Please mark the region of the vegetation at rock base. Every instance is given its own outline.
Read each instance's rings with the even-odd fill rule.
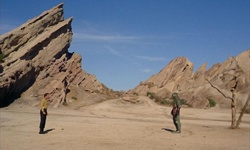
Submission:
[[[250,108],[246,109],[244,113],[246,114],[250,114]]]
[[[169,99],[169,100],[165,98],[163,98],[154,93],[150,92],[147,92],[147,96],[151,99],[152,99],[157,103],[162,105],[166,105],[171,106],[173,105],[173,100]],[[188,103],[187,102],[185,99],[181,99],[182,106],[183,105],[185,105],[189,107],[192,107],[192,105]]]
[[[216,106],[216,102],[212,99],[211,98],[207,98],[209,102],[210,107],[215,107]]]
[[[172,101],[170,100],[164,99],[159,103],[162,105],[172,105]]]
[[[72,100],[77,100],[77,97],[74,96],[70,98],[74,99]]]
[[[64,106],[68,106],[68,104],[66,101],[64,102],[63,103]]]
[[[151,99],[154,99],[156,103],[157,102],[161,102],[163,98],[159,96],[154,93],[150,92],[147,92],[147,96]]]

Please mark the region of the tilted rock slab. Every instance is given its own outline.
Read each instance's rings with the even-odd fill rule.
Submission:
[[[81,56],[77,54],[68,52],[68,49],[72,40],[72,31],[71,26],[72,18],[64,20],[63,11],[63,3],[53,8],[30,20],[19,27],[5,34],[0,36],[0,49],[4,56],[3,62],[0,65],[0,105],[1,107],[9,105],[14,100],[20,97],[41,99],[44,93],[50,93],[50,100],[53,106],[57,107],[68,101],[66,98],[67,93],[77,87],[90,92],[97,91],[101,93],[109,91],[109,89],[99,82],[94,75],[91,75],[82,70],[81,63]]]

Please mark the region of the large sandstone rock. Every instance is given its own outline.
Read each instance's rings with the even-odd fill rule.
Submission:
[[[232,96],[230,90],[234,87],[236,87],[236,97],[238,100],[238,105],[243,106],[250,92],[250,51],[249,49],[238,56],[234,58],[230,58],[221,64],[216,64],[206,71],[207,64],[203,64],[194,74],[193,69],[193,65],[186,57],[177,58],[173,60],[163,69],[157,74],[152,76],[147,81],[141,82],[138,86],[133,89],[129,91],[129,93],[139,95],[146,95],[149,93],[153,93],[162,98],[169,99],[172,93],[177,92],[179,93],[181,97],[194,107],[203,108],[209,107],[209,103],[208,99],[214,100],[220,107],[225,108],[225,107],[230,108],[231,100],[224,97],[206,81],[208,80],[222,91],[228,97]]]
[[[146,95],[147,93],[148,92],[157,93],[158,91],[166,91],[166,94],[163,93],[165,92],[162,92],[162,96],[165,95],[176,90],[183,88],[188,85],[178,84],[191,79],[189,78],[193,76],[193,65],[187,58],[183,57],[179,58],[177,58],[173,60],[163,69],[157,74],[151,77],[147,80],[143,82],[138,86],[135,89],[131,90],[135,93],[141,94],[142,95]]]
[[[0,106],[2,107],[7,105],[17,98],[22,97],[28,99],[38,100],[42,97],[44,93],[50,93],[51,103],[56,107],[68,102],[71,98],[67,98],[67,94],[74,92],[76,87],[89,92],[108,93],[112,96],[112,91],[107,88],[97,80],[95,76],[87,73],[81,68],[81,56],[77,54],[68,52],[72,38],[72,31],[71,26],[72,18],[64,20],[63,11],[63,4],[59,4],[59,5],[28,21],[19,27],[10,32],[0,36],[0,51],[4,56],[3,62],[1,62],[0,69]],[[71,96],[77,99],[81,99],[77,94]]]

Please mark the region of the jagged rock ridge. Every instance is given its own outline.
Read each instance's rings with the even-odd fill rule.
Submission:
[[[51,9],[42,13],[42,14],[28,21],[19,27],[5,34],[0,36],[0,51],[4,57],[4,58],[0,65],[0,101],[1,107],[8,105],[15,99],[19,97],[24,97],[27,99],[40,99],[45,92],[50,93],[52,106],[57,107],[64,103],[72,101],[72,97],[75,99],[81,99],[82,94],[77,94],[77,91],[82,91],[102,93],[107,93],[104,95],[112,95],[112,91],[99,82],[94,75],[90,75],[86,71],[82,70],[81,63],[81,56],[77,54],[68,52],[72,38],[72,31],[71,26],[72,18],[64,20],[63,9],[63,4],[59,4]],[[67,97],[69,94],[71,97]]]
[[[163,69],[157,74],[152,76],[147,80],[141,83],[136,87],[127,93],[133,94],[144,95],[148,95],[148,93],[153,93],[162,98],[170,99],[172,92],[177,92],[190,104],[194,107],[203,108],[209,107],[209,103],[208,99],[213,99],[220,107],[225,108],[225,107],[230,108],[231,101],[222,96],[216,89],[212,88],[208,82],[208,80],[222,90],[225,94],[230,96],[230,92],[231,88],[236,86],[236,96],[239,101],[238,105],[242,106],[245,102],[247,98],[250,93],[250,54],[250,50],[248,50],[235,57],[236,58],[231,57],[222,64],[216,64],[206,71],[207,64],[203,64],[194,74],[193,69],[193,65],[188,59],[184,57],[180,57],[173,60]],[[237,80],[235,83],[235,75],[237,75]]]

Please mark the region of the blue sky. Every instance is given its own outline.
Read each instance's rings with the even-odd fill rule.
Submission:
[[[40,1],[34,0],[0,0],[0,33],[3,34],[21,25],[30,19],[39,15],[44,11],[64,2],[64,12],[65,18],[73,17],[72,27],[73,31],[73,39],[69,51],[82,54],[82,66],[88,73],[96,75],[97,79],[110,88],[116,90],[125,90],[132,89],[141,82],[156,74],[168,64],[173,59],[177,57],[184,56],[188,58],[194,65],[196,69],[204,63],[208,63],[208,68],[217,63],[223,62],[231,56],[236,56],[242,52],[250,48],[250,0],[77,0],[66,0],[62,1],[56,0],[44,0]]]

